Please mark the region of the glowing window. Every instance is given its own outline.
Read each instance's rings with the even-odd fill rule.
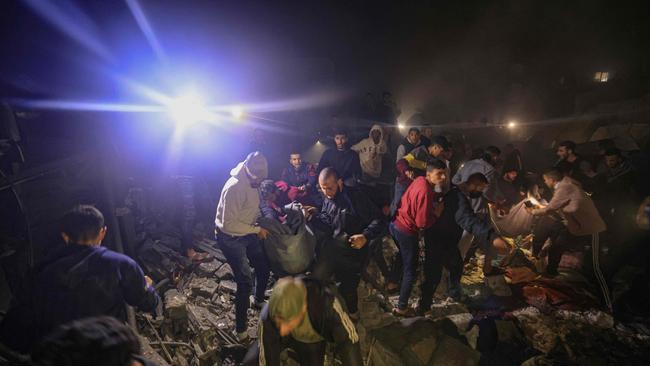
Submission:
[[[607,82],[609,78],[609,72],[604,72],[600,71],[602,72],[596,72],[594,75],[594,80],[597,82]]]

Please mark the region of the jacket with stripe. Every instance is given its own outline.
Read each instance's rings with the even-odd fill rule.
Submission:
[[[362,366],[362,361],[360,350],[359,337],[354,324],[348,316],[344,301],[338,296],[335,285],[329,286],[325,283],[314,279],[304,278],[303,280],[307,289],[307,315],[315,331],[328,342],[335,344],[339,356],[344,366]],[[260,352],[259,357],[259,365],[263,366],[268,365],[279,366],[283,343],[281,335],[269,313],[268,305],[267,303],[260,314],[259,339]]]

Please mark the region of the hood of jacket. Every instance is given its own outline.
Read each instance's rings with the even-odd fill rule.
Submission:
[[[66,287],[66,288],[73,289],[77,287],[86,279],[89,272],[92,260],[102,255],[107,249],[103,247],[93,247],[84,245],[72,244],[68,244],[54,252],[39,266],[39,271],[51,278],[56,279],[57,283]]]
[[[374,141],[372,138],[372,132],[375,131],[379,131],[380,133],[380,140],[379,144],[381,144],[384,140],[384,135],[383,128],[378,124],[374,124],[371,128],[368,135],[371,141],[374,142]]]

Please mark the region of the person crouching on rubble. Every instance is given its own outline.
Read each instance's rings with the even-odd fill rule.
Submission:
[[[52,251],[45,260],[35,267],[26,279],[27,294],[15,294],[18,303],[8,313],[0,327],[0,340],[6,345],[20,352],[28,352],[40,340],[58,326],[82,318],[97,316],[111,316],[125,322],[127,318],[125,303],[135,307],[142,311],[154,312],[160,300],[153,286],[152,280],[144,275],[142,270],[134,260],[127,256],[107,249],[100,246],[107,232],[102,213],[91,205],[78,205],[63,216],[61,226],[61,235],[66,244]]]
[[[399,300],[397,307],[393,309],[393,314],[401,316],[414,316],[412,308],[408,306],[408,302],[416,276],[418,262],[420,233],[433,225],[444,209],[444,204],[439,202],[437,198],[443,196],[436,194],[434,187],[443,183],[446,179],[447,168],[444,162],[437,159],[433,159],[426,163],[426,177],[417,177],[409,186],[402,197],[393,221],[390,225],[389,229],[399,249],[402,262],[402,277]]]
[[[358,333],[346,310],[344,303],[337,294],[335,286],[314,279],[285,277],[279,280],[274,287],[269,301],[260,314],[258,341],[251,346],[244,360],[243,365],[280,365],[280,355],[283,350],[289,348],[296,353],[300,365],[323,365],[326,346],[326,342],[334,343],[337,355],[345,366],[362,366]]]
[[[424,280],[421,286],[421,299],[417,313],[423,315],[430,312],[434,293],[440,281],[443,267],[449,271],[450,282],[449,289],[449,296],[457,301],[462,299],[461,280],[463,268],[463,260],[457,243],[465,231],[478,238],[478,242],[483,244],[482,250],[485,254],[483,270],[485,276],[495,275],[504,273],[491,265],[496,251],[507,251],[508,247],[504,240],[496,233],[491,223],[474,212],[470,199],[481,197],[488,186],[488,179],[481,173],[474,173],[468,177],[466,181],[454,187],[443,198],[444,209],[440,218],[424,233],[425,243]]]
[[[266,239],[268,231],[255,224],[260,214],[260,199],[258,191],[259,185],[268,176],[268,167],[266,158],[260,152],[253,152],[248,155],[244,162],[239,163],[231,172],[231,176],[223,187],[217,208],[215,221],[217,242],[232,269],[237,288],[235,296],[236,327],[235,332],[239,341],[243,342],[248,339],[247,326],[247,311],[251,304],[249,298],[253,285],[251,265],[255,268],[256,282],[254,298],[254,306],[260,308],[264,302],[264,296],[270,273],[268,261],[260,240]]]
[[[557,212],[564,218],[564,225],[560,226],[557,234],[548,251],[548,260],[547,273],[551,275],[557,275],[557,269],[563,253],[572,250],[581,251],[587,246],[591,245],[593,271],[601,287],[606,305],[611,311],[611,302],[607,285],[599,266],[599,233],[606,231],[606,225],[597,210],[592,200],[573,178],[567,177],[555,167],[543,173],[544,184],[553,190],[553,195],[548,205],[539,205],[526,208],[533,215],[542,216]],[[539,248],[533,248],[535,253],[541,256]]]

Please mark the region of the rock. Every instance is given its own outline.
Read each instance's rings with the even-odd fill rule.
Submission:
[[[450,336],[443,335],[439,340],[439,344],[433,355],[432,360],[429,364],[439,366],[443,366],[447,365],[451,366],[462,365],[478,365],[480,360],[481,354],[477,351],[464,344],[460,341]]]
[[[219,286],[219,285],[215,280],[207,278],[196,277],[192,279],[189,285],[190,290],[193,296],[200,296],[211,300],[213,294],[215,293]]]
[[[484,279],[486,286],[493,295],[503,297],[507,297],[512,295],[511,289],[506,282],[504,275],[494,275],[492,276],[486,276]]]
[[[221,281],[219,285],[219,290],[225,292],[229,294],[235,294],[237,289],[237,284],[233,281],[225,280],[227,281]]]
[[[471,329],[467,331],[464,335],[467,341],[470,346],[471,347],[476,350],[477,346],[478,339],[480,331],[479,327],[475,324]]]
[[[411,349],[418,359],[423,365],[428,365],[438,345],[436,337],[428,337],[421,340],[412,346],[411,345]]]
[[[164,308],[166,317],[173,320],[178,319],[183,319],[187,318],[187,297],[179,292],[175,289],[171,289],[164,293],[164,300],[165,306]]]
[[[469,313],[469,310],[463,304],[455,302],[448,302],[444,301],[446,302],[435,303],[431,308],[432,313],[431,318],[433,319],[445,317],[451,315],[459,314],[464,313]]]
[[[447,316],[446,318],[450,319],[456,326],[460,334],[462,334],[466,332],[469,326],[469,325],[473,318],[472,314],[468,313],[463,313],[459,314],[456,314]]]
[[[234,278],[232,270],[229,264],[225,263],[223,263],[215,273],[215,275],[218,279],[223,280],[230,280]]]
[[[217,260],[213,260],[213,261],[205,263],[201,263],[196,269],[196,272],[199,276],[204,277],[212,277],[217,270],[222,266],[222,263]]]

